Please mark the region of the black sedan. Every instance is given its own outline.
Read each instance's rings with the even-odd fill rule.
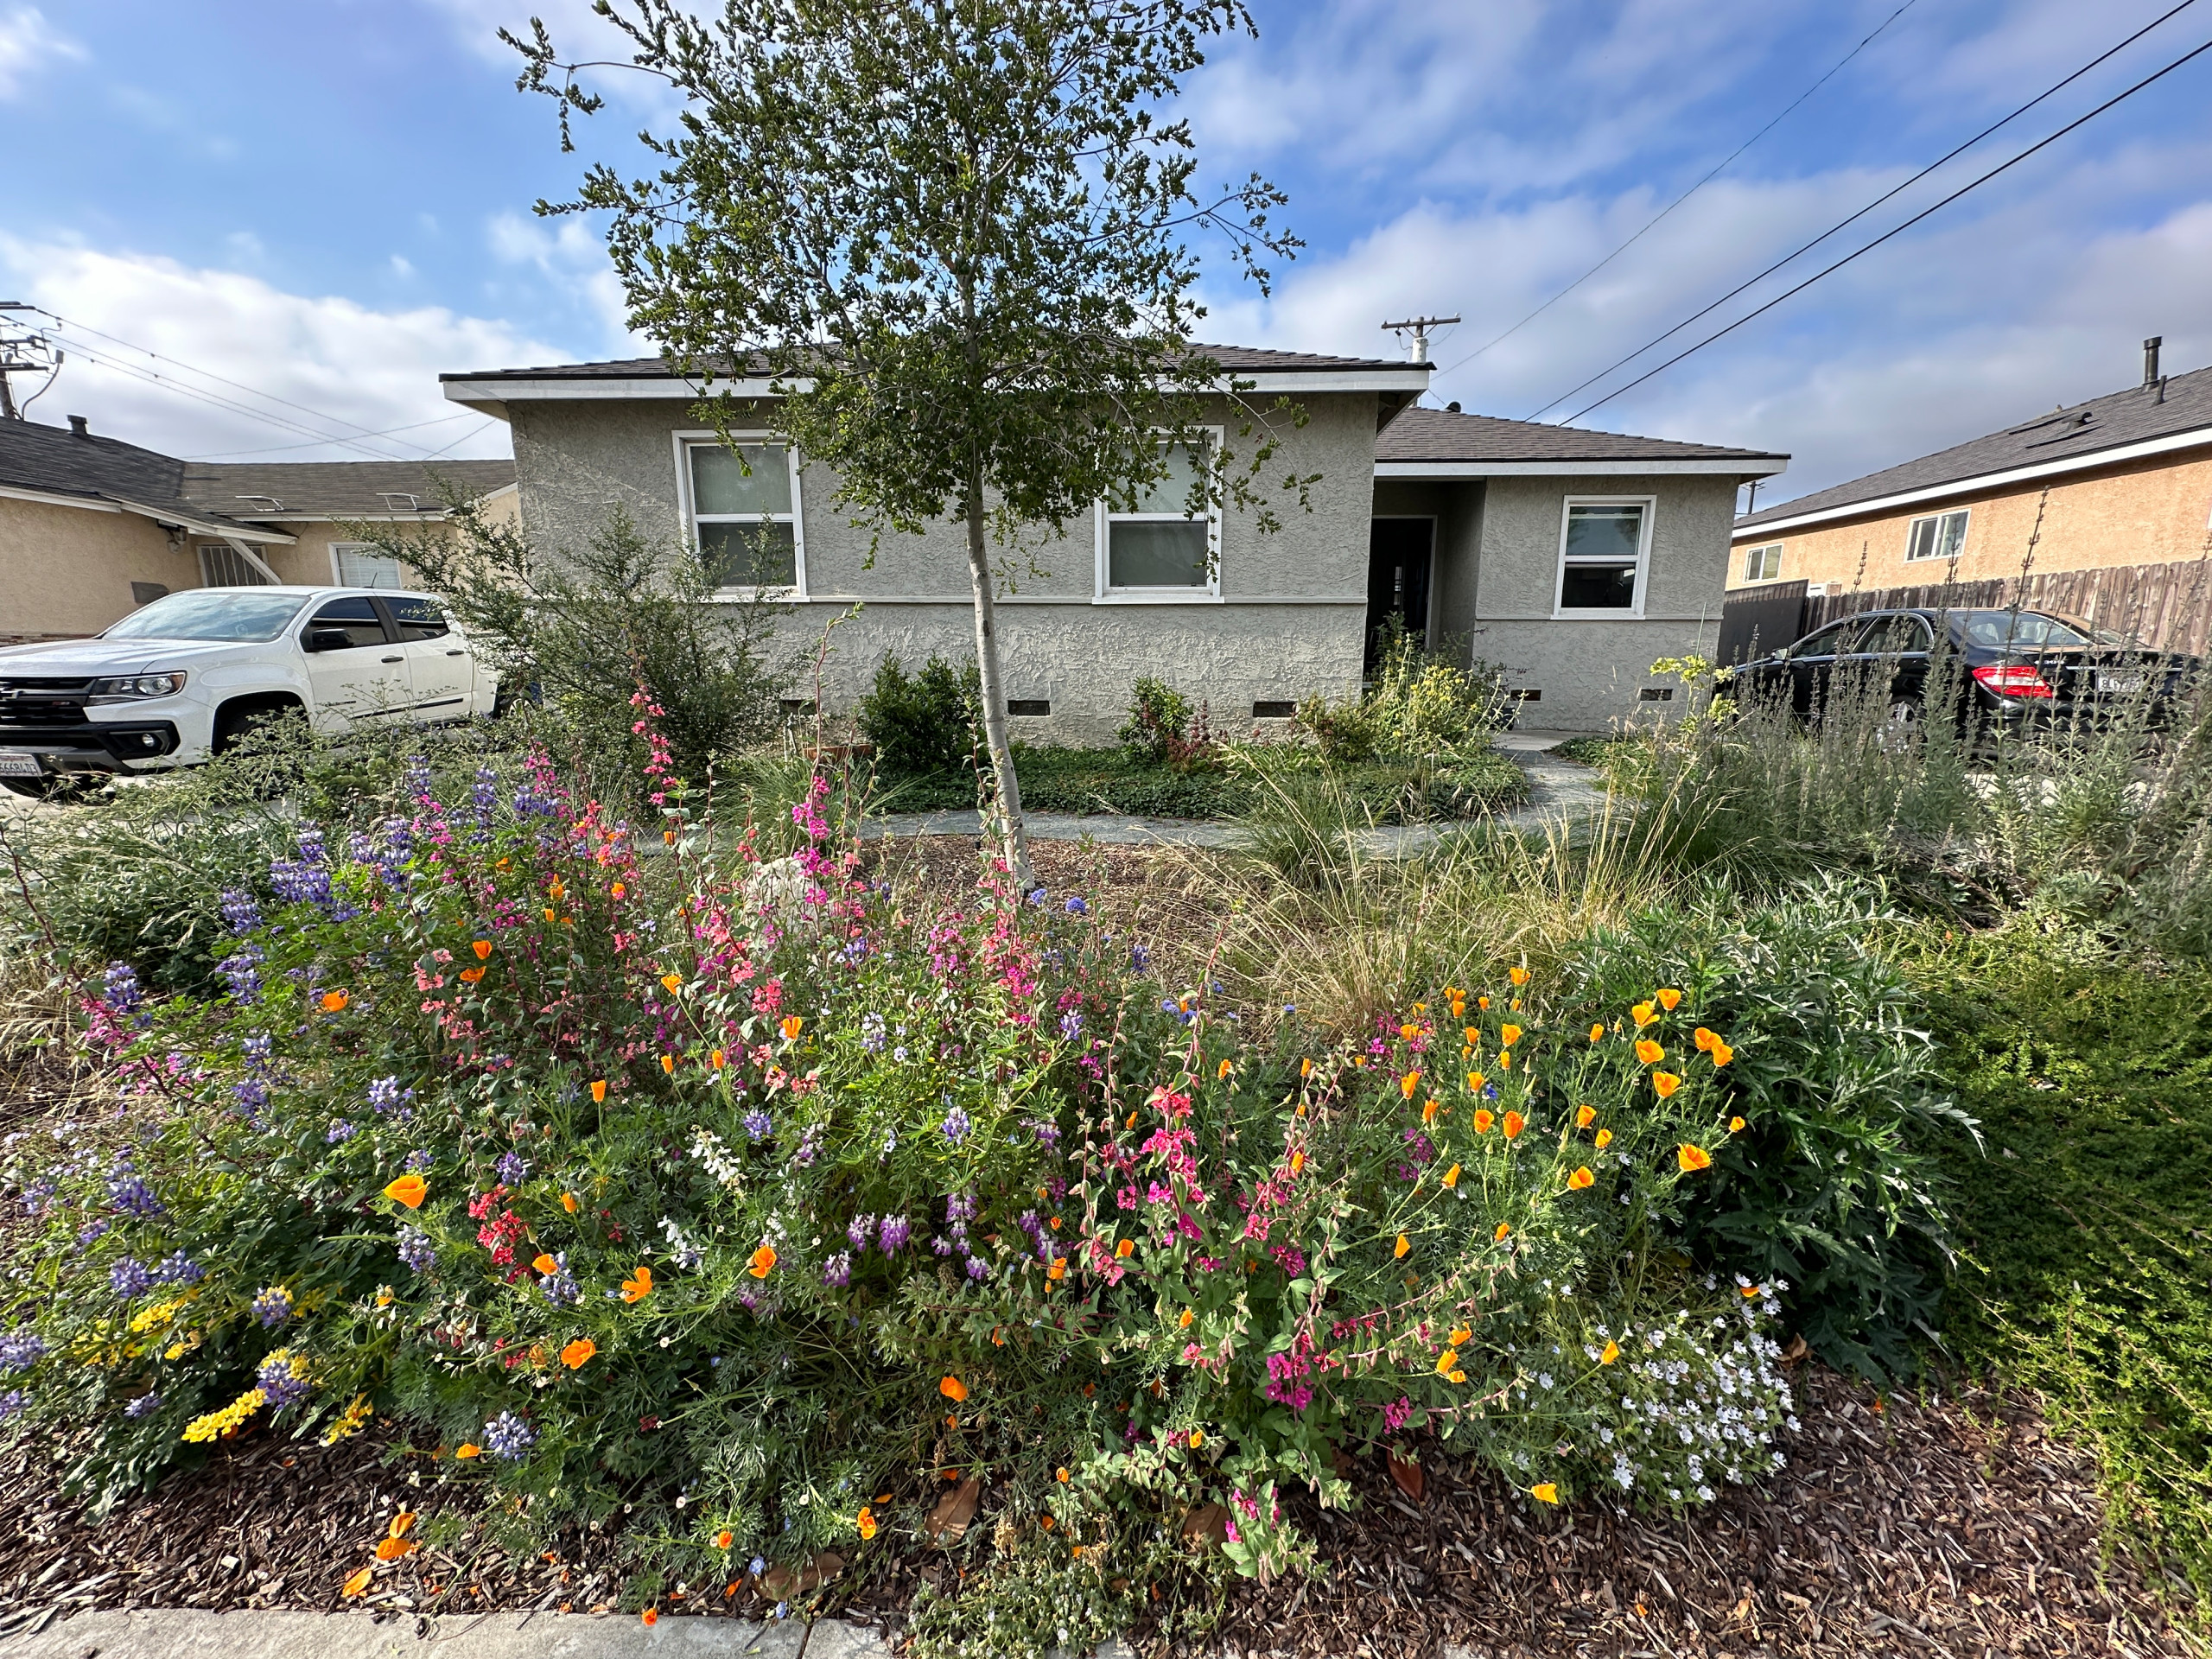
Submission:
[[[1956,718],[1961,731],[2099,723],[2123,709],[2141,705],[2152,724],[2159,724],[2201,666],[2197,658],[2158,650],[2069,615],[2032,610],[1929,608],[1868,612],[1842,619],[1737,671],[1734,693],[1740,700],[1789,703],[1802,718],[1815,721],[1834,695],[1878,700],[1886,690],[1889,724],[1909,727],[1924,715],[1937,663],[1948,655],[1956,678]],[[1937,652],[1936,640],[1948,636],[1948,653]]]

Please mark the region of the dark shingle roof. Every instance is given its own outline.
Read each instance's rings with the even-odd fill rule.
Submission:
[[[1411,368],[1418,366],[1402,360],[1274,351],[1225,345],[1197,344],[1192,349],[1212,358],[1224,369],[1234,372],[1255,374]],[[441,374],[442,382],[508,380],[676,378],[667,360],[658,357]],[[766,372],[765,361],[755,358],[747,366],[754,372]]]
[[[207,507],[186,496],[183,487],[185,464],[179,460],[119,440],[27,420],[0,420],[0,485],[131,505],[160,513],[165,512],[219,527],[245,527],[222,507]]]
[[[1750,514],[1736,521],[1738,529],[1917,491],[1938,489],[1999,473],[2094,454],[2100,451],[2212,427],[2212,367],[2169,378],[2163,387],[2139,386],[2041,416],[2006,429]]]
[[[437,461],[374,461],[183,464],[183,493],[209,509],[240,518],[366,517],[394,511],[443,511],[448,486],[474,499],[516,483],[516,464],[510,460]],[[414,498],[420,508],[385,499],[385,493]],[[281,503],[279,508],[268,507],[268,498]]]
[[[1601,432],[1414,406],[1398,415],[1376,439],[1376,462],[1548,462],[1737,459],[1761,461],[1788,459],[1777,454]]]

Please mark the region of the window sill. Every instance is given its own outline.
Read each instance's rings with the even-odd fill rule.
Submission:
[[[1127,589],[1108,591],[1094,595],[1092,603],[1101,605],[1217,605],[1226,602],[1220,593],[1195,589]]]
[[[747,587],[716,588],[709,597],[712,602],[738,601],[747,602],[762,600],[790,603],[803,603],[808,601],[808,594],[797,586],[777,586],[773,587]]]
[[[1577,620],[1641,621],[1646,620],[1643,608],[1586,608],[1575,609],[1555,607],[1551,620]]]

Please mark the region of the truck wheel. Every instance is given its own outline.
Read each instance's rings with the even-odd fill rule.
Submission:
[[[304,736],[304,713],[298,702],[288,699],[279,701],[243,700],[225,705],[217,714],[210,751],[219,755],[234,748],[251,732],[288,720],[301,721]]]

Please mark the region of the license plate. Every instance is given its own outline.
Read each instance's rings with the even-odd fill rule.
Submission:
[[[2099,671],[2096,676],[2096,686],[2101,693],[2132,694],[2142,690],[2145,683],[2145,676],[2142,673],[2125,673]]]
[[[36,757],[31,754],[0,751],[0,776],[28,778],[37,778],[42,775],[42,770]]]

